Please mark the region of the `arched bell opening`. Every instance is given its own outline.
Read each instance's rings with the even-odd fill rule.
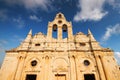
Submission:
[[[57,38],[57,33],[58,29],[57,24],[54,24],[52,30],[52,36],[53,38]]]
[[[62,27],[62,32],[63,32],[62,36],[63,38],[67,38],[68,36],[68,28],[66,24],[65,23]]]

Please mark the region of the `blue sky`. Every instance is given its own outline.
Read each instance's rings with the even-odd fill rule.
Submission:
[[[36,33],[41,32],[45,34],[46,34],[48,21],[52,21],[57,13],[60,12],[62,12],[65,16],[68,21],[72,21],[73,29],[73,33],[75,34],[78,32],[84,32],[86,35],[89,28],[98,42],[99,41],[101,46],[105,47],[106,48],[111,48],[115,53],[115,57],[117,61],[119,64],[120,66],[120,0],[0,0],[0,64],[2,64],[2,60],[4,59],[5,54],[5,50],[10,50],[8,49],[14,48],[18,46],[22,40],[24,40],[26,36],[30,29],[34,30],[33,31],[33,35]]]

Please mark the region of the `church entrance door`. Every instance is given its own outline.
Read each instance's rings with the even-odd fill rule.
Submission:
[[[26,80],[36,80],[37,75],[35,74],[27,74],[26,76]]]
[[[94,74],[84,74],[84,80],[95,80],[95,78]]]

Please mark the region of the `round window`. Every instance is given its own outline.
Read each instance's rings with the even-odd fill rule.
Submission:
[[[62,22],[63,21],[59,20],[58,23],[61,24]]]
[[[34,61],[31,61],[31,66],[36,66],[37,65],[37,61],[36,60],[32,60]]]
[[[90,62],[88,60],[84,60],[84,65],[86,66],[90,65]]]

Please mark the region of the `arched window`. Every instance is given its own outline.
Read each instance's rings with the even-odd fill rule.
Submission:
[[[63,36],[62,34],[63,38],[64,38],[68,37],[68,32],[67,25],[65,23],[62,27]]]
[[[53,26],[52,37],[57,38],[57,27],[58,29],[57,24],[54,24]]]

